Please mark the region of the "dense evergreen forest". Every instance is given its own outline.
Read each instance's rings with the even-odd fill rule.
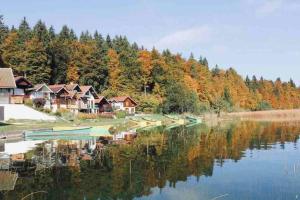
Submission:
[[[59,32],[55,31],[53,27],[47,27],[44,22],[39,21],[32,27],[23,19],[18,27],[8,27],[4,22],[3,16],[0,16],[0,67],[11,67],[16,75],[25,75],[33,84],[42,83],[52,84],[72,82],[94,86],[98,93],[109,97],[117,95],[132,95],[139,103],[139,109],[146,112],[189,112],[198,113],[210,110],[220,111],[280,109],[300,108],[300,91],[292,80],[283,83],[279,77],[276,81],[266,80],[262,77],[258,79],[254,76],[245,80],[232,68],[224,70],[216,66],[210,69],[206,58],[202,57],[197,59],[192,55],[187,60],[179,54],[175,54],[166,49],[160,52],[155,49],[148,50],[135,43],[130,43],[125,36],[116,36],[112,39],[109,35],[104,36],[97,32],[92,34],[87,31],[80,34],[79,38],[69,26],[63,26]]]

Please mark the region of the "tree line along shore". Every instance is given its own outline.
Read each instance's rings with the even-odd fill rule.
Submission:
[[[217,112],[252,111],[275,109],[295,109],[300,107],[300,91],[293,81],[284,82],[279,78],[275,81],[267,80],[262,77],[258,78],[254,76],[245,79],[232,68],[224,70],[218,66],[210,67],[208,61],[205,57],[196,58],[193,54],[187,59],[179,54],[171,52],[167,49],[161,52],[154,48],[149,50],[135,43],[130,43],[125,36],[117,36],[113,37],[109,35],[103,36],[99,32],[91,33],[87,31],[83,32],[78,36],[69,26],[64,26],[58,31],[51,26],[47,27],[45,23],[40,20],[34,26],[30,26],[24,17],[18,26],[9,27],[5,24],[3,16],[0,16],[0,67],[11,67],[16,75],[25,76],[34,84],[40,83],[53,84],[63,84],[72,82],[84,85],[92,85],[99,94],[107,97],[129,95],[136,99],[139,105],[138,110],[143,112],[154,113],[180,113],[189,112],[197,114],[204,113],[212,110]]]

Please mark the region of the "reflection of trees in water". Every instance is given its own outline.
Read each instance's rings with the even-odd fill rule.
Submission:
[[[140,134],[132,144],[128,145],[112,145],[107,147],[105,151],[100,154],[96,151],[92,153],[93,160],[80,160],[79,166],[57,167],[48,168],[37,173],[35,176],[19,179],[15,191],[7,193],[7,199],[19,199],[29,193],[40,190],[48,191],[47,199],[83,199],[84,196],[88,199],[95,199],[99,198],[104,199],[130,199],[151,193],[151,188],[156,187],[162,188],[167,184],[174,187],[178,181],[186,181],[187,177],[195,175],[198,179],[202,176],[212,176],[214,164],[222,166],[227,159],[231,159],[237,161],[243,157],[245,149],[269,149],[271,145],[278,142],[284,148],[284,142],[297,142],[300,129],[300,124],[296,123],[291,124],[285,123],[264,123],[262,124],[247,122],[236,124],[231,124],[224,128],[216,127],[212,128],[200,127],[190,129],[178,128],[168,132],[162,129],[158,129]],[[46,198],[42,194],[41,199]],[[79,157],[80,154],[75,154]]]

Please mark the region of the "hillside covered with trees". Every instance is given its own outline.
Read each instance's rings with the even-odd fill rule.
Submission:
[[[11,67],[16,75],[26,76],[33,84],[42,83],[52,84],[72,82],[94,86],[98,93],[108,97],[119,95],[132,95],[139,103],[139,109],[148,112],[190,112],[199,113],[213,109],[218,111],[223,110],[231,111],[244,109],[249,110],[280,109],[300,108],[300,90],[292,80],[283,83],[279,78],[275,81],[254,77],[244,79],[232,68],[225,70],[221,69],[217,66],[209,68],[207,59],[202,57],[198,59],[192,55],[187,60],[179,54],[175,54],[167,50],[160,52],[156,49],[148,50],[135,43],[130,43],[125,36],[116,36],[112,39],[109,35],[104,36],[97,32],[92,34],[87,31],[77,36],[71,28],[64,25],[60,31],[55,31],[53,27],[47,27],[44,22],[39,21],[32,27],[23,19],[18,27],[9,27],[5,24],[2,16],[0,16],[0,67]]]

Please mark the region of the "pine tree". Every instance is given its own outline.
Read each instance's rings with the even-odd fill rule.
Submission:
[[[26,74],[28,78],[33,84],[44,83],[49,83],[50,80],[51,70],[50,66],[47,65],[47,55],[45,47],[44,47],[42,41],[41,43],[37,37],[33,37],[32,39],[27,42],[26,43],[26,52],[25,50],[26,65],[27,69],[26,70]]]
[[[288,83],[289,83],[289,84],[292,88],[296,88],[296,84],[295,83],[291,78]]]
[[[113,48],[112,39],[111,41],[110,35],[107,35],[106,39],[106,43],[108,47],[109,48]]]
[[[48,30],[50,41],[53,41],[56,37],[56,35],[55,30],[53,26],[50,26],[49,30]]]
[[[3,16],[1,14],[0,17],[0,45],[2,44],[4,40],[7,36],[9,32],[8,26],[5,25],[3,20]],[[1,55],[1,51],[0,53]]]
[[[50,36],[47,28],[45,24],[46,23],[43,23],[40,19],[34,27],[33,30],[33,35],[41,42],[42,42],[45,47],[48,47],[50,40]]]
[[[212,69],[212,75],[214,76],[218,76],[220,74],[220,70],[218,65],[216,65],[215,68]]]
[[[24,17],[20,24],[18,29],[19,39],[21,44],[25,45],[25,42],[29,40],[31,37],[31,29],[25,17]]]
[[[203,61],[203,65],[207,67],[209,66],[208,63],[207,59],[204,57]]]
[[[245,83],[250,90],[251,88],[251,81],[248,75],[247,74],[245,81]]]

